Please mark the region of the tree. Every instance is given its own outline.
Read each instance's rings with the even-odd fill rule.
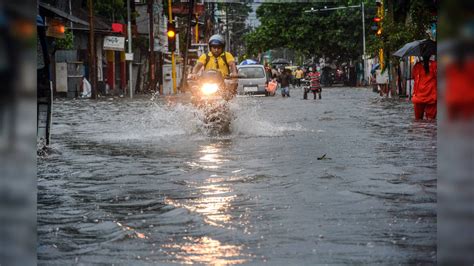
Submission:
[[[252,32],[244,36],[248,46],[248,52],[253,54],[275,48],[284,47],[292,49],[299,53],[306,55],[316,55],[330,57],[334,59],[339,58],[343,58],[347,60],[359,58],[362,54],[362,35],[361,10],[352,8],[327,11],[323,11],[311,13],[305,12],[306,10],[324,8],[323,4],[329,8],[342,6],[353,5],[352,1],[347,0],[343,3],[337,3],[330,6],[326,3],[289,3],[280,4],[270,3],[262,4],[257,10],[257,15],[260,20],[261,25]],[[372,7],[376,4],[372,2]],[[367,28],[369,23],[366,23]]]
[[[386,0],[386,13],[383,22],[383,32],[380,38],[372,34],[368,40],[368,54],[376,55],[379,49],[383,48],[385,52],[385,67],[390,63],[395,64],[400,60],[390,55],[405,44],[412,41],[421,39],[428,38],[428,34],[426,32],[433,22],[436,11],[436,5],[433,1],[427,0]]]
[[[56,40],[56,50],[70,50],[74,48],[73,34],[71,30],[66,30],[65,34],[65,38]]]
[[[226,16],[218,19],[218,21],[221,25],[225,25],[229,33],[231,40],[228,48],[235,54],[237,50],[240,50],[240,47],[244,44],[241,40],[243,39],[243,35],[251,29],[246,26],[246,21],[251,10],[251,6],[247,3],[223,2],[225,3],[218,3],[216,8],[225,12],[226,12]],[[220,33],[223,34],[227,34],[227,30]]]
[[[126,21],[127,17],[126,0],[97,0],[95,1],[94,2],[94,7],[96,14],[112,20],[113,21]]]

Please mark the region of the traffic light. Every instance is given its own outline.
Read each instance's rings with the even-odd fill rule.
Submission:
[[[168,51],[170,52],[174,52],[176,49],[176,31],[174,23],[172,23],[168,22],[167,28],[168,46]]]
[[[383,41],[383,35],[382,37],[383,29],[383,21],[385,13],[384,10],[383,0],[376,0],[376,4],[377,10],[376,17],[374,18],[374,22],[376,22],[377,26],[376,36],[381,38]],[[385,60],[384,55],[384,51],[383,47],[379,47],[379,56],[380,69],[384,69],[384,64]]]
[[[376,24],[376,32],[375,32],[377,37],[381,37],[381,36],[383,32],[383,26],[382,28],[383,19],[384,15],[383,4],[382,0],[376,0],[377,13],[373,20]]]
[[[381,37],[382,33],[382,19],[379,17],[377,16],[373,18],[373,23],[371,27],[371,29],[373,32],[377,37]]]
[[[379,17],[375,17],[374,20],[375,23],[376,21],[376,36],[380,37],[382,34],[382,19]]]

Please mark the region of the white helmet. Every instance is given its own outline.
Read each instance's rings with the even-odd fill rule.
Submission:
[[[225,40],[223,36],[219,34],[215,34],[210,37],[208,43],[209,47],[214,45],[215,46],[222,46],[224,48],[226,44]]]

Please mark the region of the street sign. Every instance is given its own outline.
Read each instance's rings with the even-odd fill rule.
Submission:
[[[133,53],[125,53],[125,60],[128,61],[133,61],[134,55]]]
[[[125,51],[125,37],[115,36],[106,36],[104,39],[103,49],[106,50],[121,51]]]

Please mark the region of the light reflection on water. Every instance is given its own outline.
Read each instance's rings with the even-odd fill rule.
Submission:
[[[183,207],[189,210],[189,211],[198,213],[204,216],[204,221],[210,225],[221,227],[225,227],[226,223],[230,221],[232,217],[228,213],[231,203],[236,197],[236,195],[230,195],[231,189],[227,187],[222,187],[218,185],[210,185],[204,186],[197,187],[203,196],[194,200],[186,200],[185,203],[170,199],[166,199],[164,203],[177,207]]]
[[[184,202],[179,202],[169,199],[167,199],[166,203],[177,207],[183,207],[193,212],[196,212],[204,216],[204,221],[213,226],[223,227],[233,218],[229,214],[229,210],[232,202],[236,197],[230,186],[226,185],[220,181],[225,181],[225,177],[220,177],[213,173],[200,184],[196,182],[190,184],[195,185],[198,192],[202,196],[196,199],[188,200]],[[219,169],[219,166],[228,161],[221,153],[223,152],[222,143],[213,143],[211,144],[201,146],[199,152],[200,156],[198,162],[191,162],[190,165],[198,166],[204,169]]]
[[[184,208],[203,217],[203,221],[211,226],[233,230],[230,224],[233,218],[230,212],[233,200],[237,197],[230,186],[225,184],[226,178],[215,174],[212,174],[201,183],[195,182],[190,182],[190,186],[195,186],[200,197],[193,199],[180,200],[166,199],[164,203],[179,208]],[[241,257],[250,256],[243,253],[243,245],[239,245],[225,244],[211,237],[205,236],[203,237],[183,237],[184,243],[176,244],[166,244],[161,247],[170,249],[177,262],[187,264],[202,263],[216,265],[224,265],[241,264],[249,261]],[[191,162],[189,165],[197,166],[203,169],[219,169],[220,165],[228,161],[221,153],[223,152],[222,143],[213,143],[208,145],[203,145],[199,151],[200,156],[198,162]]]
[[[174,261],[184,264],[193,264],[197,263],[201,264],[222,265],[229,265],[246,263],[248,259],[241,259],[242,255],[243,247],[241,246],[226,244],[221,243],[221,242],[210,237],[201,237],[197,238],[193,237],[184,237],[185,243],[181,244],[170,244],[164,245],[161,247],[176,250],[169,252],[177,259]]]
[[[116,222],[117,225],[124,231],[132,233],[132,236],[138,238],[143,239],[147,239],[148,237],[143,233],[137,231],[136,229],[132,228],[129,226],[122,225],[120,222]]]

